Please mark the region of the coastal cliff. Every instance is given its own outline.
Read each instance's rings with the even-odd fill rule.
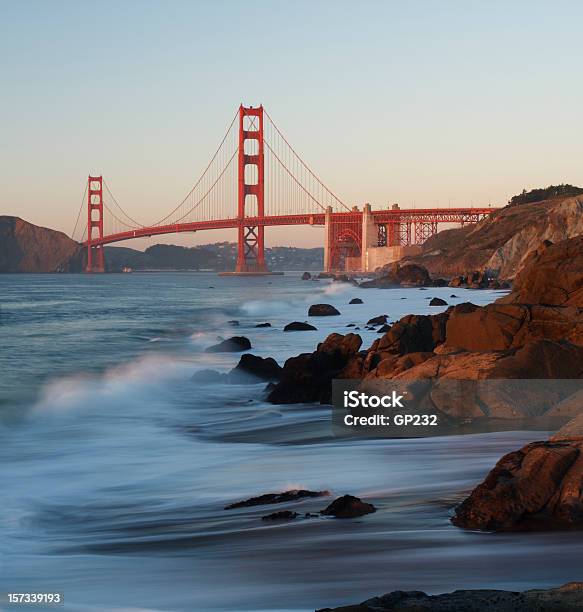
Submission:
[[[441,231],[423,244],[421,255],[403,259],[401,263],[414,263],[423,266],[433,275],[450,277],[476,270],[483,270],[493,273],[502,279],[513,279],[523,265],[528,254],[546,240],[554,243],[583,234],[583,196],[570,197],[558,197],[536,202],[513,203],[492,213],[489,217],[474,225]]]

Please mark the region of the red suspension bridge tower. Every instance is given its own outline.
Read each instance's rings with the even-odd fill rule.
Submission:
[[[265,174],[264,169],[264,119],[263,106],[256,108],[241,105],[239,109],[238,183],[238,245],[236,269],[236,273],[258,274],[267,273],[264,255],[264,225],[248,225],[245,221],[245,216],[258,217],[264,217]],[[246,215],[250,207],[252,214]]]
[[[99,242],[95,245],[95,241],[101,241],[104,235],[103,228],[103,181],[102,176],[94,177],[89,175],[87,191],[88,211],[87,238],[87,257],[86,272],[105,272],[103,244]],[[96,235],[93,233],[96,229]]]

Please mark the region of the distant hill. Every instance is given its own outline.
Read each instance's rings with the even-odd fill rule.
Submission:
[[[82,270],[82,250],[79,244],[61,232],[31,224],[17,217],[9,216],[0,216],[0,272],[77,272]]]
[[[15,273],[20,272],[39,273],[62,272],[81,272],[84,268],[86,253],[82,246],[61,232],[34,225],[17,217],[0,215],[0,273]],[[236,258],[236,243],[221,242],[212,244],[189,247],[160,244],[149,247],[145,252],[125,247],[105,247],[106,270],[116,272],[128,267],[137,270],[202,270],[223,271],[234,270]],[[265,252],[267,265],[272,271],[295,270],[321,271],[323,265],[323,248],[270,247]]]
[[[506,279],[512,279],[531,250],[538,248],[543,240],[555,242],[583,234],[583,196],[571,197],[557,196],[540,201],[531,202],[534,193],[557,189],[551,186],[545,190],[526,192],[512,199],[512,204],[496,211],[478,224],[442,231],[424,243],[420,255],[404,259],[402,263],[415,263],[425,266],[433,276],[451,276],[477,270],[489,270]]]
[[[224,271],[235,270],[237,244],[228,242],[217,243],[188,247],[160,244],[148,248],[143,252],[121,247],[106,247],[105,253],[107,266],[110,271],[117,271],[124,267],[130,267],[135,270],[201,270]],[[321,270],[323,266],[323,248],[270,247],[265,249],[265,257],[268,268],[273,271],[294,270]]]

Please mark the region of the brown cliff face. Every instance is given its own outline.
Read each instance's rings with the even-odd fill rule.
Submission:
[[[81,272],[82,268],[82,250],[79,244],[61,232],[37,226],[13,216],[0,216],[0,273],[19,273]]]
[[[402,263],[415,263],[426,267],[433,276],[454,276],[476,270],[485,270],[497,273],[501,279],[512,279],[522,267],[528,254],[546,240],[557,242],[583,234],[583,196],[560,198],[525,204],[507,206],[493,213],[486,219],[477,224],[455,229],[445,230],[425,242],[420,255],[404,259]]]

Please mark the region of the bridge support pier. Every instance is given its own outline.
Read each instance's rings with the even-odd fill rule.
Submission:
[[[102,239],[104,234],[103,229],[103,181],[102,176],[95,177],[89,176],[87,193],[88,211],[87,234],[87,260],[85,270],[88,273],[101,273],[105,272],[104,248],[102,244],[93,244],[94,239]]]

